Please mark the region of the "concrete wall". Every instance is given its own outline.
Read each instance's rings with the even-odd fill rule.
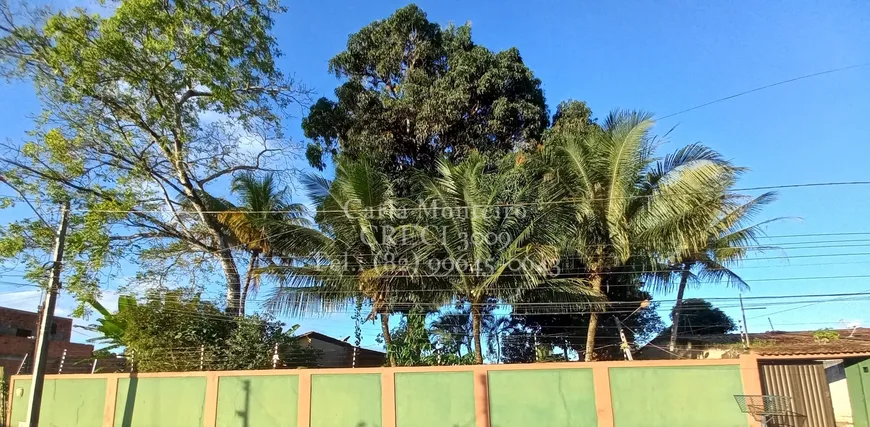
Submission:
[[[850,399],[844,363],[843,359],[835,360],[824,361],[825,371],[827,381],[831,397],[835,419],[838,427],[849,427],[854,426]]]
[[[856,427],[870,427],[870,359],[862,360],[856,359],[844,360],[845,374],[847,378],[847,385],[851,404],[853,424]]]
[[[40,425],[44,427],[88,426],[119,427],[278,427],[445,427],[596,426],[604,427],[667,426],[758,426],[737,408],[733,394],[760,394],[761,387],[756,358],[738,360],[563,363],[518,365],[247,371],[122,374],[49,375]],[[13,426],[26,415],[29,377],[14,376],[12,386]]]
[[[56,426],[83,427],[89,427],[102,425],[103,416],[106,397],[106,379],[102,378],[84,379],[54,379],[46,380],[43,392],[40,422],[41,426],[52,427]],[[17,426],[18,422],[26,420],[30,383],[26,381],[16,381],[14,388],[10,387],[12,398],[10,426]],[[21,397],[17,396],[16,389],[20,389]]]
[[[742,427],[747,425],[746,415],[738,411],[734,396],[744,394],[739,365],[726,366],[658,367],[642,368],[615,368],[610,370],[610,382],[615,426],[692,426],[713,425],[721,427]]]

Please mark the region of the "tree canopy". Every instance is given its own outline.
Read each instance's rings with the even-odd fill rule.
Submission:
[[[281,54],[271,33],[274,15],[284,10],[276,1],[121,1],[110,15],[103,16],[80,9],[58,12],[26,6],[13,11],[5,1],[0,16],[0,70],[5,77],[32,81],[44,107],[26,142],[1,144],[0,171],[5,181],[45,214],[59,202],[70,200],[73,212],[64,285],[83,302],[99,292],[98,275],[125,259],[140,264],[139,278],[161,281],[180,268],[199,269],[219,265],[225,276],[227,312],[238,312],[240,279],[229,232],[217,219],[214,190],[238,171],[263,171],[280,164],[288,149],[281,127],[284,108],[306,94],[279,70],[274,61]],[[49,225],[28,218],[8,225],[0,233],[0,255],[29,264],[32,278],[45,277],[36,259],[51,248]],[[174,278],[187,280],[201,276],[187,273]]]
[[[720,309],[713,306],[710,302],[700,298],[689,298],[683,300],[680,309],[680,313],[678,319],[680,333],[684,335],[713,335],[731,332],[737,329],[735,321]],[[670,317],[673,321],[674,315],[673,310]]]
[[[346,49],[329,61],[329,71],[346,81],[335,90],[335,99],[320,98],[301,123],[306,136],[312,140],[306,154],[311,165],[321,169],[325,166],[323,156],[343,154],[353,158],[365,153],[381,160],[385,169],[390,172],[406,171],[410,168],[433,169],[436,161],[444,157],[454,162],[468,156],[473,150],[506,152],[537,140],[548,125],[548,115],[540,82],[523,62],[518,50],[514,48],[496,53],[472,42],[470,25],[441,27],[429,21],[422,9],[412,4],[398,10],[389,18],[371,23],[349,37]]]
[[[135,370],[143,372],[209,370],[267,369],[272,367],[276,345],[282,367],[314,366],[318,355],[315,350],[301,346],[294,334],[299,325],[295,325],[284,332],[284,324],[269,317],[253,316],[235,317],[225,314],[213,304],[200,299],[199,295],[181,290],[151,289],[141,300],[131,296],[122,296],[119,300],[118,310],[112,313],[94,301],[94,306],[103,316],[98,323],[86,328],[99,334],[92,342],[106,345],[108,349],[122,348],[128,362],[135,363]]]

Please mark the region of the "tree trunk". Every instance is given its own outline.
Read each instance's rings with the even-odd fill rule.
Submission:
[[[483,360],[481,340],[481,314],[480,307],[477,303],[472,303],[471,309],[473,338],[474,342],[475,360],[476,364],[483,364]]]
[[[244,286],[243,286],[239,303],[239,316],[245,317],[246,300],[249,290],[252,279],[253,272],[256,268],[259,255],[259,250],[253,249],[251,254],[251,258],[245,280]]]
[[[690,275],[690,271],[684,264],[675,305],[673,313],[671,336],[669,342],[669,350],[672,354],[675,351],[678,333],[678,324],[684,292]]]
[[[389,359],[390,366],[395,367],[396,365],[395,358],[392,346],[392,343],[389,326],[389,313],[381,313],[380,318],[383,336],[386,349]]]
[[[220,250],[218,255],[227,281],[227,288],[225,313],[232,316],[238,316],[240,311],[240,301],[241,279],[237,267],[226,238],[222,236],[219,238]]]
[[[586,346],[585,350],[584,361],[589,362],[593,361],[594,357],[595,342],[599,312],[591,312],[587,333]],[[591,281],[592,287],[595,292],[600,293],[602,279],[598,272],[593,272],[591,275]]]

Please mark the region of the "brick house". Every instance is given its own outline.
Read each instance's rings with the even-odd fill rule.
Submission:
[[[16,373],[26,355],[27,359],[22,373],[29,372],[36,342],[35,337],[39,318],[38,313],[0,307],[0,364],[4,369],[7,376]],[[94,348],[91,344],[70,343],[73,325],[73,319],[54,316],[50,331],[47,368],[49,373],[56,373],[59,366],[61,357],[66,349],[66,361],[71,362],[84,359],[91,358]]]

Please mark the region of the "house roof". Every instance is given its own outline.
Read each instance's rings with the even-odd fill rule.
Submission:
[[[870,328],[857,328],[833,330],[839,334],[839,339],[821,340],[814,335],[817,331],[777,331],[749,334],[751,352],[763,356],[806,355],[850,354],[870,353]],[[741,334],[718,334],[716,335],[696,335],[680,336],[677,341],[679,346],[685,346],[690,344],[695,347],[699,346],[709,348],[713,348],[736,345],[741,343]],[[668,330],[654,339],[650,344],[660,347],[667,347],[670,335]]]
[[[303,338],[315,339],[337,345],[343,346],[352,349],[355,347],[347,341],[340,340],[315,331],[310,331],[299,335],[298,337]],[[367,353],[380,355],[384,355],[386,353],[361,347],[357,350],[361,353]]]

